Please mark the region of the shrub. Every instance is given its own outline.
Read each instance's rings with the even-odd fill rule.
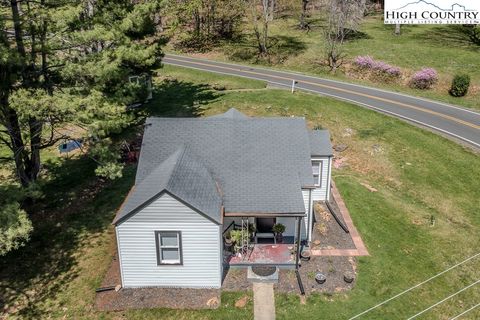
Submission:
[[[373,64],[373,69],[380,72],[390,76],[397,77],[401,75],[401,73],[400,68],[392,66],[382,61],[375,61],[374,66]]]
[[[462,97],[466,95],[468,91],[470,83],[470,76],[468,75],[456,75],[453,79],[452,83],[451,88],[449,91],[450,95],[454,96],[455,97]]]
[[[424,68],[414,74],[410,82],[410,83],[413,88],[422,89],[430,89],[438,80],[438,74],[436,70],[432,68]]]
[[[354,61],[355,65],[362,69],[368,69],[373,71],[379,75],[382,76],[394,77],[398,77],[401,75],[401,71],[399,67],[392,66],[383,61],[375,60],[369,56],[357,56]]]
[[[354,61],[354,62],[358,67],[363,68],[369,68],[367,69],[373,68],[375,61],[372,57],[368,56],[357,56]]]
[[[272,228],[272,231],[277,234],[282,234],[286,229],[285,225],[284,225],[280,223],[276,223]]]

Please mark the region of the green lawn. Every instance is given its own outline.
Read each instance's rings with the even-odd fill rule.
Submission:
[[[212,51],[199,55],[215,59],[251,64],[258,64],[327,77],[331,77],[349,81],[425,97],[463,106],[480,109],[480,46],[470,43],[467,35],[461,31],[461,27],[453,25],[403,25],[401,36],[394,36],[392,25],[384,25],[382,15],[367,16],[361,26],[362,37],[346,42],[345,49],[347,65],[358,55],[368,55],[400,67],[409,75],[424,67],[433,67],[439,72],[440,80],[435,89],[423,91],[411,89],[407,86],[393,83],[387,85],[382,81],[374,82],[351,76],[351,69],[342,68],[336,75],[331,75],[322,63],[325,49],[322,26],[324,22],[318,14],[313,14],[311,18],[312,28],[308,33],[299,29],[297,18],[287,14],[277,18],[270,24],[270,39],[271,63],[258,59],[253,32],[247,23],[242,26],[242,36],[238,39],[220,42]],[[452,78],[456,73],[468,73],[472,78],[472,86],[469,94],[463,98],[456,98],[449,96],[448,91]],[[169,47],[169,51],[174,49]]]
[[[155,97],[148,107],[149,115],[209,115],[225,111],[232,106],[249,115],[266,116],[305,116],[312,127],[319,126],[330,130],[335,143],[346,143],[349,147],[342,155],[348,158],[349,167],[334,171],[334,178],[371,255],[358,259],[358,280],[353,291],[335,295],[316,295],[309,298],[306,305],[300,305],[298,295],[277,295],[276,302],[278,319],[346,319],[478,252],[480,245],[479,229],[480,225],[480,158],[469,150],[434,134],[389,117],[346,103],[314,95],[277,90],[263,89],[261,84],[250,84],[242,79],[226,78],[180,68],[168,67],[160,71],[163,82],[159,78]],[[130,311],[118,313],[100,313],[93,309],[94,289],[99,286],[115,249],[113,227],[109,224],[133,181],[135,167],[128,167],[120,180],[105,183],[93,176],[94,164],[88,159],[76,158],[54,162],[46,168],[52,177],[45,187],[47,197],[39,206],[39,216],[32,241],[27,247],[0,259],[0,288],[8,288],[0,297],[4,304],[8,303],[13,318],[34,318],[117,319],[252,319],[252,303],[244,310],[232,306],[242,293],[226,293],[222,295],[222,305],[218,310],[192,311],[159,309]],[[405,319],[480,278],[480,257],[464,265],[369,314],[361,319]],[[480,291],[478,286],[466,291],[425,314],[421,319],[447,319],[479,302]],[[372,193],[361,185],[363,181],[377,188],[378,192]],[[211,90],[214,83],[227,85],[227,90]],[[472,312],[465,319],[480,318],[480,309]],[[435,218],[435,226],[430,225],[431,216]]]

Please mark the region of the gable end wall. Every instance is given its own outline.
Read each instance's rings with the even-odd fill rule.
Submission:
[[[145,287],[220,288],[222,271],[221,260],[221,226],[214,223],[189,207],[167,194],[163,195],[116,227],[117,240],[122,277],[122,284],[124,288]],[[182,231],[182,243],[183,265],[157,265],[157,261],[155,241],[155,231]]]

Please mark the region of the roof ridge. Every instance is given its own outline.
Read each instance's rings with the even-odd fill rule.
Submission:
[[[181,152],[181,153],[173,166],[171,172],[169,173],[169,177],[167,182],[165,186],[165,189],[169,189],[170,188],[170,184],[174,175],[175,170],[177,169],[179,165],[182,161],[185,155],[186,151],[186,145],[183,144],[173,153],[177,152]]]

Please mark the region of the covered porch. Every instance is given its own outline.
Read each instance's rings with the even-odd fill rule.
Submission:
[[[225,261],[229,266],[233,266],[260,265],[273,265],[289,267],[290,266],[295,266],[295,244],[281,244],[253,244],[249,251],[244,254],[242,253],[233,253],[231,252],[225,253]]]
[[[296,215],[288,215],[275,216],[271,215],[243,216],[225,216],[224,221],[223,236],[224,248],[223,252],[225,264],[232,266],[265,265],[274,265],[288,267],[294,267],[296,262],[296,254],[297,246],[305,237],[304,223],[303,222],[304,216],[298,214]],[[279,228],[284,231],[279,233]]]

